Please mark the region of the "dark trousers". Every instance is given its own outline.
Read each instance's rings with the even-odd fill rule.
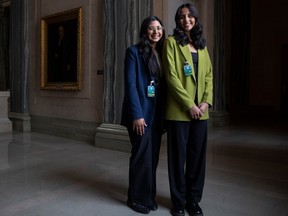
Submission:
[[[204,185],[206,160],[207,136],[207,120],[193,120],[189,122],[179,121],[167,121],[167,138],[168,160],[168,167],[171,199],[174,207],[181,209],[185,207],[185,203],[193,202],[200,202],[202,195]]]
[[[161,135],[160,127],[154,124],[153,126],[146,131],[144,135],[140,136],[133,132],[131,128],[128,128],[130,139],[132,146],[129,169],[129,180],[128,199],[139,204],[146,206],[150,206],[152,205],[156,195],[156,171],[159,159],[159,155],[162,133]]]

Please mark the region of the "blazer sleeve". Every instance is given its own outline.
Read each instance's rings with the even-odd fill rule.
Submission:
[[[212,107],[213,97],[213,72],[212,65],[207,48],[206,46],[205,50],[207,62],[206,64],[207,66],[207,73],[205,79],[205,90],[203,96],[203,101],[201,102],[205,102],[209,104],[209,107]]]
[[[140,102],[137,86],[137,77],[138,69],[137,64],[138,66],[137,59],[137,55],[135,49],[128,48],[126,51],[125,60],[125,71],[124,69],[125,77],[125,84],[128,103],[128,112],[132,119],[131,120],[139,119],[144,117],[143,114]]]

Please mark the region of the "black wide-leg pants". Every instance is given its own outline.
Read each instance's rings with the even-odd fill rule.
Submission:
[[[207,120],[193,120],[189,122],[179,121],[167,121],[167,139],[168,161],[168,168],[171,199],[174,208],[182,209],[185,208],[185,203],[193,202],[200,202],[202,196],[205,177],[206,156],[207,140]]]
[[[158,125],[157,126],[158,122],[155,122],[145,133],[145,134],[141,136],[132,131],[132,128],[128,129],[130,140],[132,145],[130,161],[129,168],[129,179],[128,200],[132,201],[145,206],[152,206],[156,195],[156,171],[158,164],[159,158],[159,154],[162,134]]]

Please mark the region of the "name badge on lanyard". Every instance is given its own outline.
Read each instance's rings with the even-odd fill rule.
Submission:
[[[183,66],[185,76],[187,77],[192,75],[192,70],[191,65],[187,62],[185,62],[184,64],[184,68]]]
[[[150,80],[150,85],[148,85],[147,90],[147,96],[150,97],[155,97],[155,84],[153,80],[151,82]]]

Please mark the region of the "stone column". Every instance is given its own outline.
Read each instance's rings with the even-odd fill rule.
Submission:
[[[124,57],[126,48],[138,42],[140,26],[144,18],[148,16],[151,12],[151,5],[150,0],[105,0],[104,3],[105,40],[104,57],[104,123],[119,123],[121,118],[121,109],[124,92],[124,71]]]
[[[10,80],[11,96],[10,111],[9,116],[13,123],[13,129],[19,131],[27,132],[31,130],[30,121],[29,110],[28,103],[29,105],[28,90],[28,80],[29,66],[28,62],[29,58],[29,29],[28,14],[29,5],[27,5],[33,1],[25,0],[12,0],[10,8],[11,13],[10,16]]]
[[[144,18],[150,15],[152,10],[152,0],[104,0],[104,17],[105,37],[104,60],[104,106],[103,123],[97,128],[95,142],[95,146],[106,147],[122,150],[131,149],[126,146],[129,146],[127,133],[126,129],[119,125],[121,118],[121,110],[124,93],[124,60],[126,48],[138,42],[140,26]],[[114,140],[118,141],[115,143],[111,142]]]
[[[213,95],[214,96],[213,101],[213,110],[211,113],[212,126],[223,126],[229,124],[229,115],[226,110],[225,105],[226,105],[225,101],[226,97],[225,90],[225,67],[224,69],[225,61],[225,52],[224,54],[225,46],[225,34],[224,30],[225,28],[224,24],[225,20],[225,0],[218,0],[214,2],[214,49],[213,51],[214,55],[213,64],[214,62],[213,69],[214,73],[213,82],[213,86],[214,90]]]

